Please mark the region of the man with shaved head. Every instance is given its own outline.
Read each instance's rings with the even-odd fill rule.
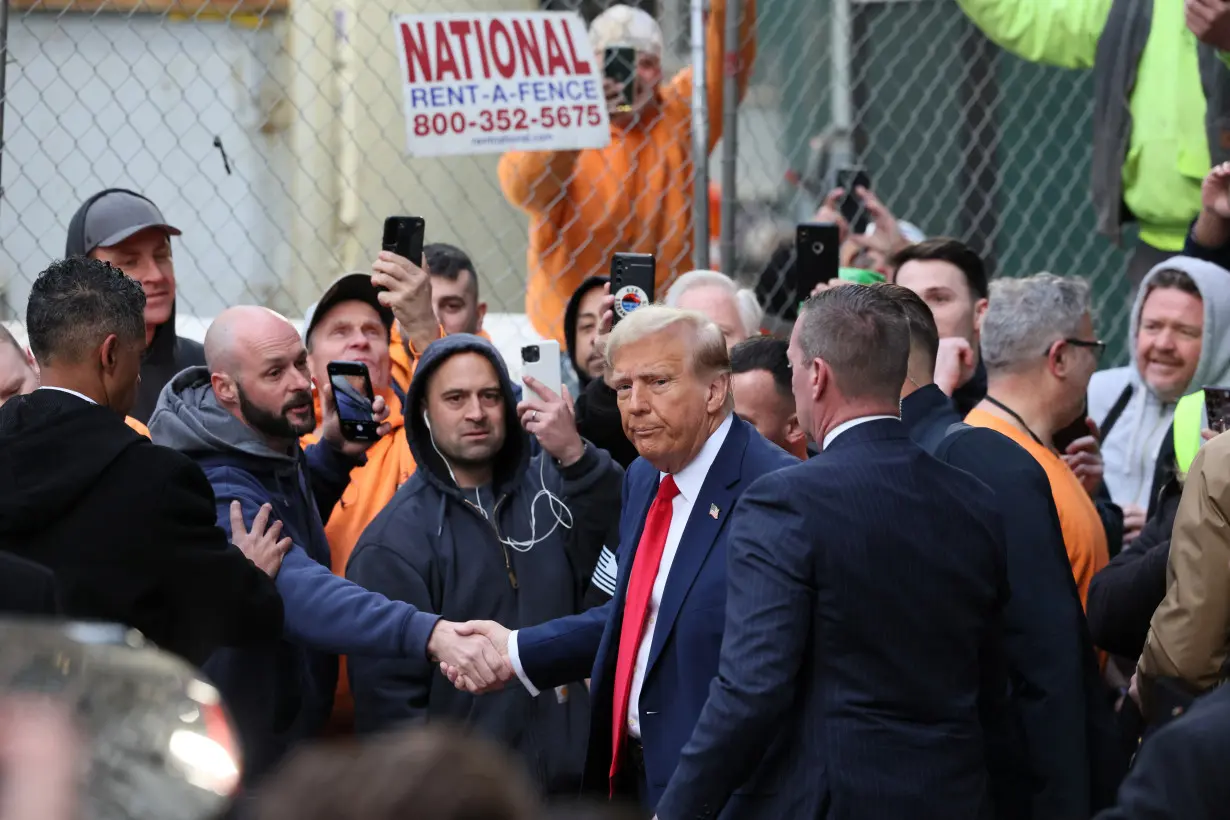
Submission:
[[[209,328],[204,343],[207,366],[185,369],[164,388],[149,425],[154,441],[183,453],[201,465],[217,497],[217,520],[224,528],[230,525],[230,504],[239,503],[244,521],[251,521],[262,504],[270,504],[293,543],[276,581],[286,609],[283,640],[273,648],[217,652],[204,667],[223,693],[241,731],[248,784],[270,770],[293,744],[319,735],[328,718],[337,681],[337,654],[406,658],[429,671],[434,659],[461,663],[486,680],[493,681],[502,661],[486,638],[456,636],[451,624],[405,603],[390,600],[333,574],[324,524],[370,443],[345,440],[327,378],[318,383],[322,419],[319,441],[302,449],[298,439],[317,428],[307,350],[297,330],[283,317],[263,307],[239,306],[223,311]],[[380,396],[372,403],[381,436],[388,434],[388,409]]]

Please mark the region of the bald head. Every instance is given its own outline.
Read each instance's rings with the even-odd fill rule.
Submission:
[[[294,326],[283,316],[266,308],[254,306],[237,306],[226,310],[217,316],[207,332],[204,343],[206,361],[215,395],[220,405],[274,442],[287,442],[315,429],[315,417],[307,359],[307,350]]]
[[[246,363],[244,358],[273,342],[284,342],[292,338],[298,340],[300,336],[288,319],[270,309],[258,306],[242,305],[229,308],[218,315],[207,330],[204,341],[204,350],[207,366],[211,372],[233,375]]]

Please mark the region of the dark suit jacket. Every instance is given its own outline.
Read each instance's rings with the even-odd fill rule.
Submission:
[[[676,766],[681,750],[691,735],[717,669],[726,599],[726,551],[729,515],[741,493],[759,477],[798,462],[737,417],[706,478],[678,548],[663,595],[639,705],[650,808],[655,805]],[[657,492],[660,473],[647,462],[638,458],[625,474],[616,595],[606,605],[518,632],[518,653],[524,671],[540,690],[590,676],[592,717],[584,783],[585,790],[607,795],[612,742],[614,672],[629,574],[648,510]],[[710,504],[718,507],[718,517],[710,517]]]
[[[53,573],[45,567],[0,551],[0,615],[55,616],[60,614],[59,594]]]
[[[1003,527],[990,489],[966,473],[935,460],[912,442],[899,420],[867,421],[838,435],[819,457],[760,479],[743,494],[732,517],[725,632],[718,672],[701,717],[657,810],[662,820],[711,817],[722,811],[738,787],[760,799],[729,817],[948,820],[989,820],[993,815],[985,725],[1006,709],[1007,678],[1002,655],[1002,611],[1008,596]]]
[[[1097,820],[1219,820],[1230,815],[1230,779],[1226,775],[1226,762],[1230,757],[1230,685],[1223,685],[1196,701],[1189,711],[1145,740],[1129,774],[1119,791],[1117,806],[1097,815]]]
[[[1005,609],[1005,648],[1015,715],[1023,728],[1030,769],[1035,779],[1031,802],[1013,806],[1023,816],[1047,820],[1083,820],[1111,803],[1126,766],[1117,742],[1114,719],[1074,582],[1048,478],[1036,459],[1007,437],[987,428],[967,427],[944,441],[946,432],[961,419],[949,399],[933,384],[914,392],[902,401],[902,418],[913,440],[946,463],[970,473],[996,492],[996,508],[1005,522],[1008,577],[1012,595]]]
[[[62,392],[42,389],[10,400],[0,407],[0,549],[44,565],[56,574],[66,617],[118,622],[140,630],[150,641],[199,665],[218,646],[252,644],[279,639],[282,631],[283,605],[272,580],[239,551],[216,524],[213,492],[201,469],[183,454],[157,445],[130,429],[115,412]]]

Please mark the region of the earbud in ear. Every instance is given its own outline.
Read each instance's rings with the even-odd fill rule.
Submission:
[[[430,432],[431,426],[429,418],[427,411],[423,411],[422,416],[424,423],[426,427]]]

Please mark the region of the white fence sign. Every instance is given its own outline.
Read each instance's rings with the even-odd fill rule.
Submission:
[[[571,12],[511,12],[413,15],[395,16],[394,27],[402,77],[408,152],[415,157],[505,152],[509,150],[565,150],[605,146],[610,141],[610,128],[602,86],[602,65],[596,60],[581,16]]]

